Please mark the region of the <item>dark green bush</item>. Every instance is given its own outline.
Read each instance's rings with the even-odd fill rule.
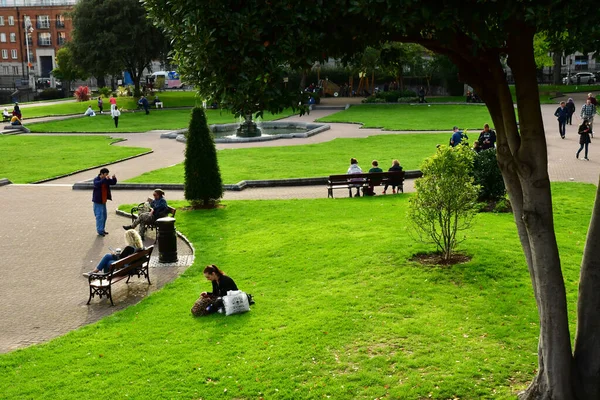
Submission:
[[[502,176],[496,160],[496,149],[488,149],[477,154],[474,160],[474,166],[473,170],[474,178],[474,183],[480,185],[479,200],[482,201],[491,201],[500,199],[506,194],[506,190]]]
[[[64,97],[63,94],[62,90],[59,90],[55,88],[47,88],[40,92],[38,96],[40,100],[46,100],[59,99]]]
[[[98,93],[103,97],[105,98],[109,98],[112,93],[112,92],[111,88],[107,87],[103,87],[98,89]]]
[[[218,164],[216,150],[213,136],[207,124],[206,116],[203,108],[197,107],[192,110],[192,115],[189,126],[186,145],[184,166],[185,174],[184,196],[195,207],[199,206],[210,207],[215,205],[218,200],[222,197],[223,193],[222,181]]]

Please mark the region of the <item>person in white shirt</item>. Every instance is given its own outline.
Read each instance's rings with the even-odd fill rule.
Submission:
[[[96,115],[94,111],[93,110],[91,105],[89,105],[87,110],[85,111],[84,115],[87,116],[94,117]]]
[[[117,107],[111,109],[111,115],[113,119],[115,124],[115,128],[118,128],[118,120],[121,113]]]

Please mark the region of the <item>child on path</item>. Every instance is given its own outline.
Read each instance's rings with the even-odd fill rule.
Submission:
[[[580,143],[580,147],[576,154],[576,158],[580,159],[579,158],[580,153],[585,147],[585,155],[584,160],[589,162],[588,155],[588,147],[591,142],[590,136],[592,131],[588,120],[584,119],[584,120],[580,126],[578,132],[580,136],[579,143]]]
[[[402,166],[400,166],[399,162],[397,159],[393,160],[392,166],[388,169],[388,172],[399,172],[403,170]],[[386,194],[386,192],[390,184],[386,183],[384,187],[384,192],[383,190],[382,194]],[[392,193],[396,195],[396,185],[392,184]]]

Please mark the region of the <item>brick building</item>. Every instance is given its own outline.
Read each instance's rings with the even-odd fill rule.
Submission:
[[[70,37],[72,26],[68,14],[75,4],[77,0],[0,0],[0,75],[6,79],[10,76],[27,81],[27,73],[28,59],[31,64],[32,74],[36,77],[49,77],[52,70],[55,66],[55,57],[58,50]],[[31,22],[31,29],[26,29],[27,17]],[[27,55],[27,46],[29,50],[29,59]],[[26,42],[28,36],[28,47]]]

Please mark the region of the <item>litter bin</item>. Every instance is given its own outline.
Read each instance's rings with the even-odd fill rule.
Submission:
[[[158,237],[159,263],[170,263],[178,261],[177,250],[177,239],[175,227],[175,218],[169,217],[165,217],[156,220],[157,232]]]

